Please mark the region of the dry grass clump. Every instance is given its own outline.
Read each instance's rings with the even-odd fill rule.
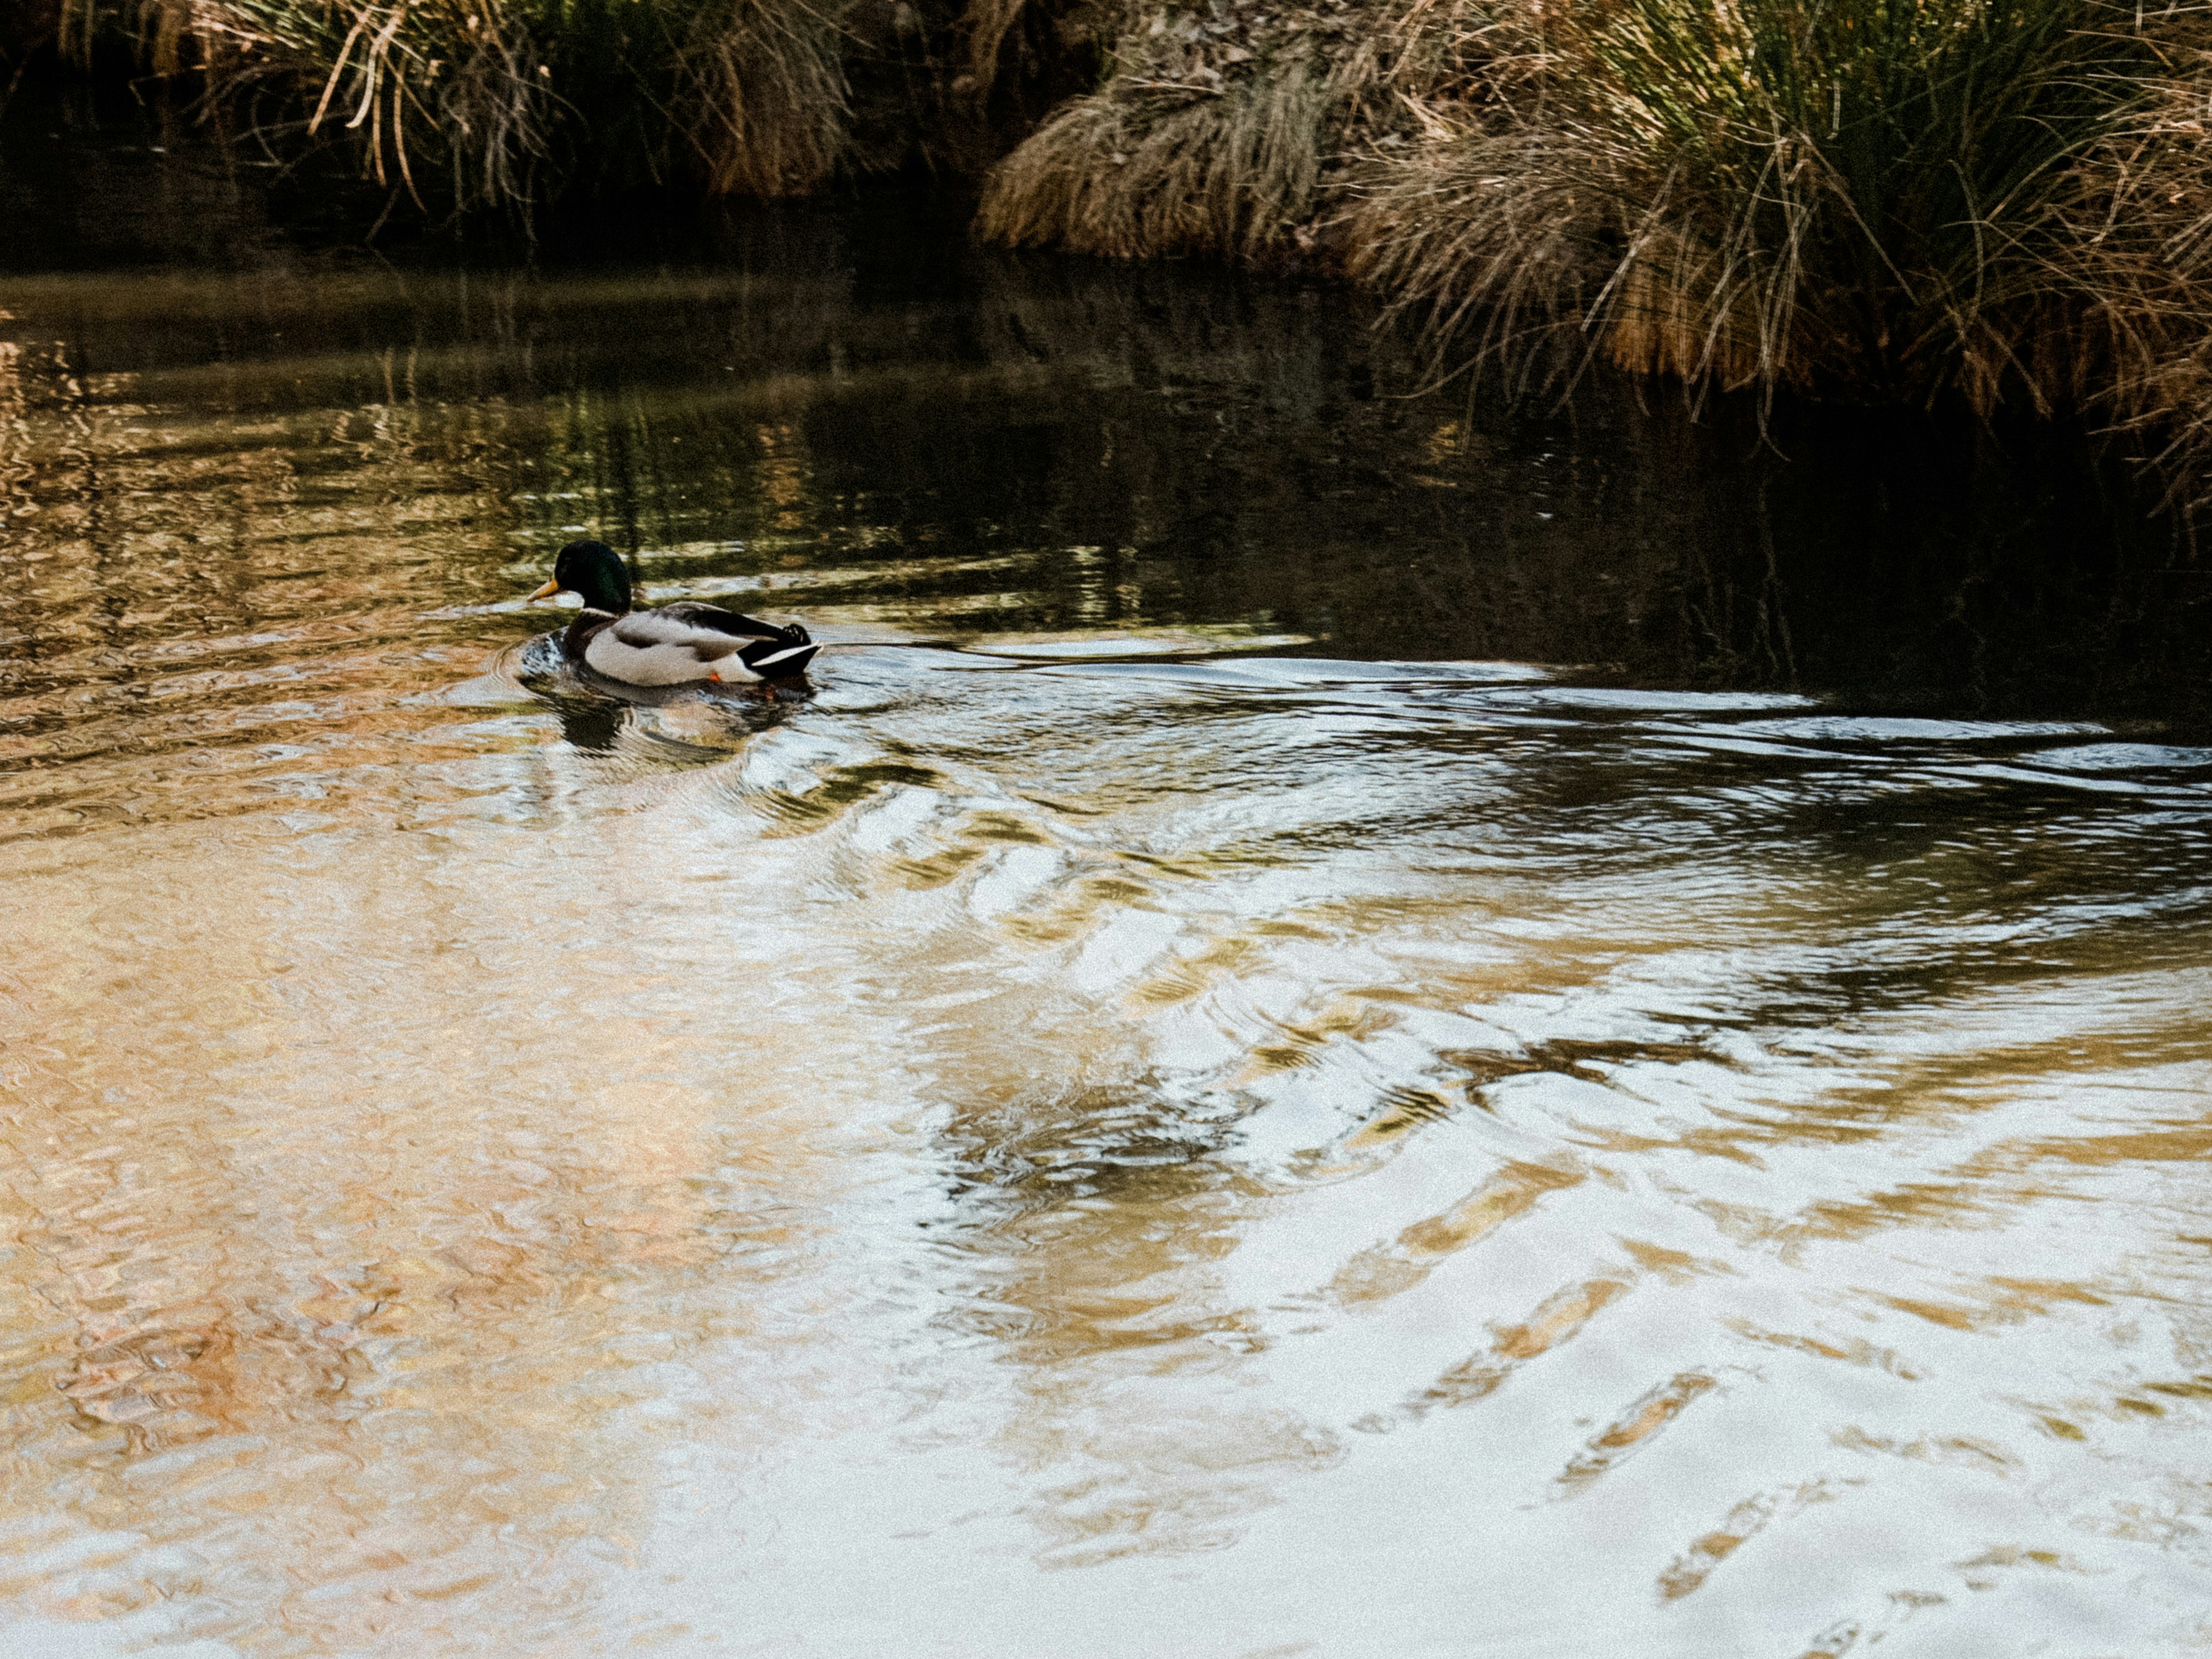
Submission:
[[[843,150],[849,106],[838,0],[714,0],[670,9],[692,14],[679,36],[673,34],[673,123],[695,153],[710,191],[772,198],[805,194],[820,186],[836,168]]]
[[[1696,391],[1795,385],[1925,403],[1954,394],[1980,414],[2015,398],[2042,412],[2096,404],[2122,420],[2157,419],[2185,394],[2212,310],[2206,215],[2212,210],[2202,115],[2211,85],[2203,14],[2190,8],[2139,13],[2094,0],[1598,0],[1463,15],[1450,26],[1460,81],[1407,100],[1420,118],[1420,141],[1401,156],[1374,156],[1346,229],[1352,268],[1451,341],[1529,375],[1603,356],[1628,368],[1680,375]]]
[[[690,175],[712,191],[783,197],[818,188],[840,162],[848,106],[839,17],[850,0],[64,0],[62,46],[88,58],[104,26],[126,30],[155,74],[198,73],[210,107],[236,116],[274,149],[308,138],[350,144],[369,177],[416,197],[432,189],[458,209],[529,205],[554,186],[588,177],[624,183]]]
[[[1360,131],[1363,116],[1389,115],[1379,97],[1395,37],[1380,26],[1388,15],[1376,5],[1328,0],[1311,8],[1272,5],[1269,0],[1206,0],[1124,15],[1103,86],[1065,105],[997,168],[988,181],[978,222],[982,234],[1014,245],[1053,246],[1119,257],[1193,253],[1253,258],[1312,247],[1331,168]]]
[[[1308,251],[1345,268],[1425,323],[1440,363],[1492,363],[1523,387],[1599,360],[1686,381],[1692,394],[1796,386],[1861,398],[2080,413],[2135,431],[2173,468],[2212,443],[2212,13],[2174,0],[2147,10],[2101,0],[1130,0],[1101,86],[1062,107],[988,179],[978,228],[991,239],[1122,257],[1195,252],[1263,261]]]

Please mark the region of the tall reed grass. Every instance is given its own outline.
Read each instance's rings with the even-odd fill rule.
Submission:
[[[1327,0],[1314,7],[1269,6],[1262,0],[1203,0],[1125,14],[1100,88],[1061,106],[992,173],[981,202],[978,227],[985,236],[1018,246],[1057,246],[1116,258],[1193,253],[1261,260],[1311,250],[1336,169],[1361,131],[1360,117],[1376,103],[1394,42],[1376,5]]]
[[[2044,411],[2091,404],[2132,419],[2165,401],[2169,364],[2212,319],[2205,253],[2206,149],[2196,119],[2211,88],[2203,12],[2130,10],[2098,0],[1613,0],[1606,3],[1463,14],[1449,23],[1458,78],[1408,102],[1421,117],[1421,141],[1400,157],[1375,156],[1347,216],[1348,264],[1434,330],[1526,369],[1597,351],[1631,368],[1677,374],[1698,390],[1795,385],[1924,402],[1954,395],[1982,414],[2014,398]]]
[[[88,58],[106,30],[125,33],[155,75],[197,74],[207,108],[288,154],[307,139],[348,144],[371,178],[422,201],[432,191],[453,207],[526,206],[579,179],[621,184],[688,179],[712,192],[782,197],[818,189],[842,161],[849,110],[841,18],[852,0],[63,0],[62,46]]]

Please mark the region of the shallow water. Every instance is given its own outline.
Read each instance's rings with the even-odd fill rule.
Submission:
[[[2212,1221],[2212,733],[2203,720],[2203,566],[2095,540],[2109,509],[2021,483],[1906,495],[1908,438],[1872,480],[1595,391],[1569,414],[1395,395],[1407,365],[1329,290],[981,258],[933,231],[804,214],[745,221],[707,262],[483,273],[301,260],[11,280],[0,325],[0,1630],[9,1653],[1160,1656],[2185,1654],[2211,1642]],[[580,529],[635,549],[650,598],[725,593],[830,641],[809,700],[608,702],[562,676],[520,595]]]

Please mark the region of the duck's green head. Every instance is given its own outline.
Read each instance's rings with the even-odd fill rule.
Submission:
[[[606,543],[582,538],[567,544],[558,554],[552,578],[528,597],[534,602],[565,591],[581,595],[586,608],[622,615],[631,608],[631,583],[621,557]]]

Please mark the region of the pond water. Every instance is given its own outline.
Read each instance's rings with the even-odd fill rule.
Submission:
[[[1569,410],[1504,407],[1488,387],[1412,398],[1404,351],[1328,287],[981,255],[928,212],[878,200],[663,237],[632,226],[562,263],[384,265],[254,242],[140,269],[58,232],[0,290],[0,1637],[9,1655],[1359,1656],[2185,1654],[2211,1642],[2212,762],[2206,569],[2054,463],[2005,471],[1984,439],[1805,419],[1776,441],[1593,385]],[[808,698],[607,701],[562,676],[525,594],[579,532],[633,551],[649,600],[700,594],[805,622],[828,645]]]

